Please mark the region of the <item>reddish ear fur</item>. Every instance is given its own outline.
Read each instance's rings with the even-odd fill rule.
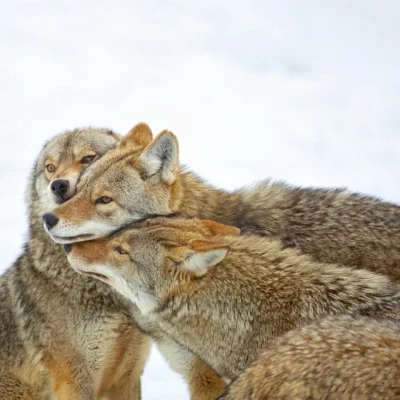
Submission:
[[[210,231],[211,235],[224,235],[239,236],[240,234],[240,229],[236,227],[226,225],[210,220],[203,220],[199,222],[203,225],[202,226],[206,228]]]
[[[216,243],[205,241],[199,240],[195,240],[190,243],[190,249],[191,249],[197,252],[205,252],[213,250],[224,249],[228,250],[229,252],[230,248],[229,245],[228,245],[221,243]]]
[[[152,141],[153,137],[150,127],[146,123],[141,122],[134,126],[123,138],[120,144],[122,146],[141,147],[145,147]]]

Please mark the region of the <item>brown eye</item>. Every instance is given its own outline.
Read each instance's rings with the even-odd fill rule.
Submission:
[[[47,163],[46,168],[49,173],[54,173],[56,169],[56,167],[52,164],[48,164]]]
[[[82,164],[88,164],[92,162],[95,157],[95,155],[88,155],[84,157],[80,160],[81,165]]]
[[[106,196],[103,196],[99,198],[95,201],[95,204],[107,204],[113,201],[114,200],[110,197]]]
[[[116,246],[114,249],[114,251],[118,252],[120,254],[128,254],[128,252],[124,250],[121,246]]]

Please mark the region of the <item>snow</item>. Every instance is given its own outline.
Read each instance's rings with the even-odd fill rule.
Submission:
[[[400,201],[398,166],[400,151],[400,99],[400,53],[398,48],[400,3],[396,1],[337,0],[299,2],[295,0],[265,1],[119,1],[22,1],[0,2],[0,47],[1,126],[0,167],[1,190],[0,231],[1,270],[9,266],[21,251],[26,225],[24,193],[30,169],[44,141],[65,129],[89,125],[110,127],[124,134],[138,121],[147,121],[156,134],[166,127],[179,137],[182,161],[217,186],[231,189],[268,177],[301,185],[324,186],[342,186],[396,202]],[[188,398],[183,381],[166,366],[159,353],[153,350],[144,375],[144,399]]]

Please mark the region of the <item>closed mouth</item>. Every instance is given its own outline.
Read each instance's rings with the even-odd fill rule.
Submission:
[[[94,235],[92,234],[84,234],[73,236],[59,236],[55,235],[50,232],[51,237],[57,242],[61,242],[66,244],[71,243],[88,240],[89,239],[94,237]]]
[[[100,280],[103,281],[107,282],[108,281],[108,277],[102,274],[94,272],[83,271],[79,271],[83,274],[86,275],[91,276]]]

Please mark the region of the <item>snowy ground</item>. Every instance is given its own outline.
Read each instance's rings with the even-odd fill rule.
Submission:
[[[138,121],[145,120],[157,132],[164,128],[174,131],[180,139],[181,160],[217,186],[232,189],[268,176],[300,185],[343,186],[400,203],[400,181],[398,172],[400,156],[400,76],[399,27],[400,3],[396,1],[334,0],[300,2],[296,0],[256,1],[85,1],[0,1],[0,41],[1,51],[0,74],[1,137],[0,156],[0,238],[1,270],[9,266],[19,253],[26,229],[24,191],[31,166],[44,141],[64,129],[88,125],[112,127],[121,133],[127,132]],[[170,371],[157,352],[153,352],[144,375],[144,400],[168,398],[188,399],[182,380]]]

